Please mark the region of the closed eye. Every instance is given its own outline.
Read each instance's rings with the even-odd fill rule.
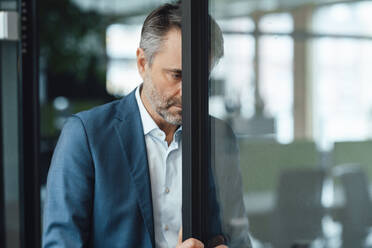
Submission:
[[[182,80],[182,70],[179,69],[175,69],[171,68],[169,69],[164,69],[165,73],[167,74],[169,78],[175,81],[178,81]]]
[[[182,78],[182,74],[180,73],[172,73],[172,78],[178,80]]]

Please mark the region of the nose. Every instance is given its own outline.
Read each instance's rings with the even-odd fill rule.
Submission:
[[[181,98],[182,96],[182,82],[181,80],[179,87],[179,94]]]
[[[177,99],[181,99],[182,97],[182,81],[177,82],[177,85],[175,85],[175,88],[173,90],[173,96],[179,98]]]

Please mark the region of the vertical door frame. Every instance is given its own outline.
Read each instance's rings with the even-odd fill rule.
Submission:
[[[2,118],[2,114],[0,114],[0,247],[5,247],[5,198],[4,185],[4,170],[3,151],[3,131]],[[2,54],[1,43],[0,46],[0,75],[2,74]],[[2,110],[2,92],[3,90],[1,86],[0,89],[0,110]],[[0,77],[0,86],[3,84],[1,82],[2,78]]]
[[[41,247],[41,223],[40,192],[39,166],[39,99],[38,68],[39,64],[37,18],[37,9],[36,0],[19,0],[19,11],[21,18],[21,40],[19,49],[21,55],[19,59],[20,71],[19,79],[20,85],[19,89],[20,103],[20,172],[20,176],[21,230],[21,247]]]
[[[210,29],[208,22],[208,12],[209,2],[206,0],[190,0],[182,2],[182,92],[183,114],[182,165],[182,214],[183,236],[184,240],[193,237],[205,242],[206,232],[207,181],[208,169],[210,162],[210,121],[208,111],[208,83],[209,65]]]

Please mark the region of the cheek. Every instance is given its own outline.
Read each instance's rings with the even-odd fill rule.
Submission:
[[[176,86],[174,82],[175,81],[169,80],[166,73],[162,73],[157,70],[154,68],[149,76],[151,76],[151,80],[153,85],[154,90],[156,90],[158,96],[160,96],[164,101],[173,100],[179,98],[178,96],[179,92],[179,86],[176,87]]]
[[[160,95],[164,98],[167,98],[172,95],[171,94],[169,90],[170,88],[170,86],[163,80],[158,77],[153,77],[152,79],[152,83],[154,88],[158,93]]]

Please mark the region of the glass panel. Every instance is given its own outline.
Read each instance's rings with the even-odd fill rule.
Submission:
[[[218,34],[221,28],[224,42],[224,55],[215,67],[210,70],[209,112],[211,116],[211,168],[213,175],[214,194],[218,203],[222,232],[230,247],[271,247],[278,248],[297,247],[330,248],[367,247],[371,245],[372,216],[369,210],[372,206],[370,189],[372,180],[372,114],[371,74],[372,40],[369,12],[372,1],[363,1],[354,3],[332,4],[321,1],[265,1],[266,6],[248,1],[235,0],[231,5],[225,1],[209,1],[211,15],[218,25],[211,24],[211,60],[220,54]],[[252,20],[255,30],[238,30],[224,24],[235,20],[239,16]]]
[[[0,178],[4,190],[3,194],[4,198],[4,213],[1,213],[0,218],[5,217],[5,237],[6,247],[20,247],[20,237],[21,233],[20,226],[21,221],[20,210],[20,184],[19,180],[20,162],[20,143],[19,103],[19,90],[17,66],[18,46],[17,42],[6,42],[0,41],[0,63],[1,111],[2,145],[1,149],[3,170],[3,178]]]
[[[252,79],[253,77],[253,71],[254,41],[252,37],[238,34],[229,34],[225,36],[224,42],[226,47],[234,47],[239,46],[240,50],[225,50],[224,60],[222,60],[215,66],[213,77],[213,84],[211,88],[211,94],[209,99],[210,103],[209,104],[210,112],[221,118],[227,118],[235,108],[241,109],[243,115],[248,117],[253,115],[254,110],[252,107],[254,99],[254,87]],[[228,104],[227,108],[223,107]],[[230,88],[225,86],[230,85]]]
[[[0,163],[0,190],[3,190],[0,194],[0,246],[9,247],[19,247],[21,234],[20,225],[20,216],[19,173],[20,164],[19,123],[19,88],[17,66],[18,50],[18,46],[17,42],[0,40],[0,98],[1,116],[0,121],[1,135],[0,158],[2,160]],[[18,0],[0,0],[0,11],[17,11],[18,4]],[[4,20],[0,20],[0,25],[4,25]],[[4,27],[0,27],[0,33],[2,32]]]
[[[311,48],[313,55],[312,65],[315,72],[313,76],[314,93],[318,96],[314,104],[314,137],[320,149],[332,155],[333,161],[330,169],[334,179],[333,201],[332,208],[334,213],[334,220],[342,226],[342,235],[343,247],[354,246],[360,247],[371,245],[370,232],[365,229],[371,225],[371,216],[368,210],[371,206],[370,193],[370,187],[372,179],[372,158],[370,152],[372,135],[371,130],[372,122],[371,113],[372,105],[371,84],[372,74],[368,68],[371,62],[372,44],[372,34],[370,26],[370,17],[364,13],[371,11],[372,1],[366,1],[349,4],[339,4],[321,8],[315,12],[312,27],[315,31],[351,35],[365,35],[363,39],[356,39],[352,37],[346,37],[337,39],[330,37],[315,40]]]

